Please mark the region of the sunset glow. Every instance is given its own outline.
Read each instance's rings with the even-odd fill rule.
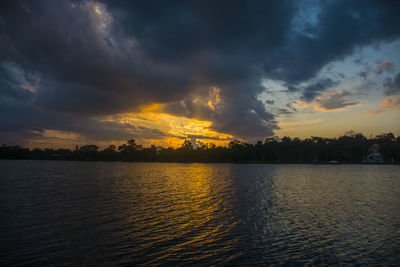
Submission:
[[[396,8],[389,4],[367,4],[361,7],[354,2],[348,6],[341,2],[284,1],[277,3],[246,3],[245,8],[230,2],[225,8],[205,6],[201,8],[190,2],[181,5],[165,3],[156,8],[152,6],[114,1],[62,1],[22,3],[17,1],[0,12],[0,32],[4,44],[0,56],[0,94],[2,127],[0,137],[5,144],[19,144],[31,147],[73,147],[85,143],[97,144],[102,147],[121,144],[132,138],[145,146],[156,145],[178,147],[186,140],[191,140],[195,147],[210,143],[224,146],[235,139],[253,143],[272,136],[307,137],[317,135],[332,137],[342,135],[350,129],[368,136],[388,132],[400,135],[400,111],[399,107],[400,81],[400,36]],[[345,10],[358,10],[354,14]],[[232,15],[226,10],[235,10]]]

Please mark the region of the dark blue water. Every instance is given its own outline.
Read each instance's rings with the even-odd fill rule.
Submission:
[[[259,165],[127,163],[23,161],[0,161],[0,195],[1,221],[0,238],[0,266],[17,265],[89,265],[96,266],[120,264],[125,265],[267,265],[271,264],[300,265],[326,265],[349,264],[376,265],[400,265],[400,166],[380,165]]]

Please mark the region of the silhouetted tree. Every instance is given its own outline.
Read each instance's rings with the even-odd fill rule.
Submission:
[[[31,150],[23,147],[4,145],[0,147],[0,159],[27,159],[50,160],[85,160],[124,161],[199,162],[286,162],[295,163],[310,162],[315,159],[322,163],[331,160],[337,160],[344,163],[361,163],[372,145],[378,144],[381,152],[386,162],[400,162],[400,137],[396,137],[393,133],[385,133],[367,138],[359,132],[337,138],[324,138],[314,136],[304,139],[285,137],[281,139],[269,137],[263,142],[259,141],[254,144],[246,143],[240,140],[232,140],[227,147],[217,146],[212,143],[204,144],[195,149],[190,140],[185,140],[181,147],[175,149],[170,147],[166,148],[154,146],[147,147],[137,144],[135,140],[131,139],[117,148],[112,144],[100,151],[98,145],[89,145],[77,146],[75,150],[63,149],[43,149],[35,148]]]
[[[142,145],[138,145],[134,139],[131,139],[127,141],[127,144],[124,144],[118,147],[119,153],[120,151],[120,159],[124,161],[134,161],[138,160],[139,151],[143,149]]]

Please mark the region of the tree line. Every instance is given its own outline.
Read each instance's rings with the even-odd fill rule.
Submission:
[[[181,147],[177,148],[156,146],[144,147],[131,138],[126,144],[120,146],[110,145],[106,149],[101,149],[96,145],[89,145],[77,146],[75,150],[65,149],[41,149],[37,148],[31,149],[18,146],[4,145],[0,147],[0,159],[18,159],[51,160],[98,161],[152,162],[218,162],[222,163],[249,162],[292,163],[327,162],[333,160],[343,163],[361,163],[366,156],[370,147],[374,144],[379,144],[379,151],[387,163],[400,162],[400,136],[396,137],[390,132],[367,138],[361,133],[332,138],[312,137],[304,139],[286,137],[280,138],[266,138],[264,142],[260,141],[252,144],[237,140],[231,141],[228,146],[217,146],[212,143],[202,145],[195,149],[190,140],[185,140]]]

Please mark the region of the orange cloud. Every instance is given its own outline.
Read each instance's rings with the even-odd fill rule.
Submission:
[[[145,127],[162,131],[166,135],[162,138],[157,139],[151,138],[147,138],[144,134],[141,138],[137,138],[139,143],[146,145],[151,145],[151,144],[176,147],[181,145],[185,139],[190,139],[202,142],[203,143],[214,143],[218,145],[226,145],[229,141],[233,139],[233,136],[228,134],[218,132],[212,129],[212,122],[179,116],[175,116],[167,113],[158,113],[158,109],[162,109],[162,105],[158,104],[153,104],[147,107],[144,107],[140,113],[132,113],[120,114],[107,119],[123,123],[133,125],[138,128],[141,127]]]
[[[112,135],[109,140],[103,136],[88,138],[73,132],[68,132],[50,129],[46,129],[42,131],[31,131],[34,136],[30,141],[29,147],[67,147],[72,148],[76,145],[91,144],[95,144],[101,147],[105,147],[111,144],[120,145],[130,138],[134,139],[139,143],[145,146],[154,145],[168,147],[177,147],[181,146],[185,139],[189,139],[195,144],[203,144],[212,143],[223,146],[227,145],[234,137],[231,135],[219,132],[212,128],[213,124],[211,121],[202,120],[162,113],[163,104],[153,104],[142,107],[141,112],[137,113],[124,113],[116,115],[103,117],[96,119],[101,127],[113,127],[113,132],[107,133]],[[215,91],[212,105],[218,105],[218,91]],[[115,132],[121,132],[121,134],[115,134]]]
[[[379,109],[375,110],[370,110],[371,115],[372,114],[375,114],[383,112],[389,109],[399,109],[400,107],[400,94],[396,95],[394,95],[387,98],[380,104]]]
[[[380,61],[380,66],[385,69],[388,70],[392,70],[393,68],[393,62],[387,61],[382,61],[381,63]]]

